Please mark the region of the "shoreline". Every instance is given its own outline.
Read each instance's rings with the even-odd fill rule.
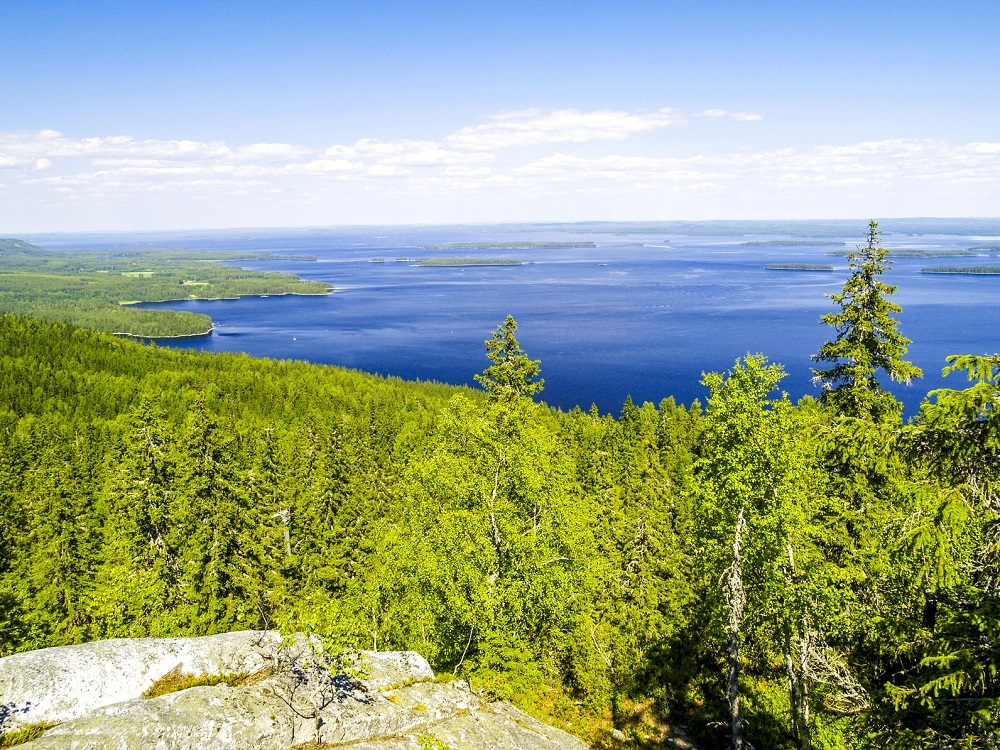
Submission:
[[[159,336],[144,335],[127,332],[111,332],[111,335],[127,338],[146,340],[165,340],[206,337],[212,334],[215,329],[213,324],[206,331],[186,334],[165,335]]]
[[[264,298],[286,296],[329,296],[336,288],[331,286],[327,292],[319,293],[287,292],[271,294],[250,294],[233,297],[190,297],[164,300],[131,302],[127,305],[119,304],[125,306],[144,304],[159,304],[171,302],[206,301],[235,301],[240,299],[254,297],[263,299]],[[128,338],[154,341],[159,340],[165,340],[208,337],[215,331],[214,321],[207,330],[193,333],[157,336],[136,334],[128,332],[111,332],[112,335]]]
[[[161,300],[146,300],[130,301],[126,303],[118,302],[122,306],[127,306],[145,304],[159,304],[173,302],[208,301],[233,301],[245,298],[255,297],[262,298],[288,296],[328,296],[334,292],[336,287],[331,287],[328,291],[320,293],[288,292],[265,294],[251,294],[239,295],[232,297],[202,297],[192,296],[181,298],[173,298]]]

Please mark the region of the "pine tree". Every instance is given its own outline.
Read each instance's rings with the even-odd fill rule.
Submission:
[[[882,422],[900,414],[901,405],[893,396],[882,389],[877,376],[882,372],[892,381],[910,383],[912,379],[922,376],[922,370],[903,359],[910,341],[897,331],[898,323],[890,314],[901,312],[901,308],[888,299],[898,287],[883,283],[878,279],[891,265],[880,242],[880,233],[876,221],[871,221],[866,245],[849,255],[849,267],[852,272],[841,293],[829,295],[842,310],[821,316],[821,321],[836,329],[836,338],[823,344],[819,352],[812,357],[815,361],[834,363],[828,369],[814,369],[815,380],[824,386],[820,402],[842,415]]]

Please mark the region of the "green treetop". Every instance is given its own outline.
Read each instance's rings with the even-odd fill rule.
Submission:
[[[515,336],[518,326],[513,317],[508,315],[504,323],[498,326],[490,339],[486,340],[487,357],[493,363],[480,374],[475,375],[475,380],[485,388],[491,401],[511,401],[518,397],[529,397],[543,389],[544,381],[538,377],[540,370],[540,360],[531,360],[521,348]]]
[[[821,321],[833,327],[837,332],[836,338],[823,344],[813,359],[819,362],[829,362],[833,365],[826,369],[813,369],[815,380],[822,384],[824,390],[819,400],[826,406],[845,416],[883,421],[900,413],[900,403],[881,387],[877,378],[880,370],[893,381],[909,383],[913,378],[923,376],[920,369],[904,359],[910,341],[897,331],[898,321],[890,314],[901,312],[901,308],[888,299],[898,287],[882,283],[878,277],[891,266],[880,242],[880,233],[876,221],[871,221],[866,245],[849,255],[849,267],[852,272],[841,293],[829,295],[841,310],[821,316]]]

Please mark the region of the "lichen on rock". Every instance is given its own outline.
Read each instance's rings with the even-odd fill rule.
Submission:
[[[583,749],[586,745],[571,735],[541,723],[505,703],[491,703],[476,695],[464,681],[435,682],[433,672],[421,655],[411,652],[363,652],[335,657],[326,652],[317,639],[299,635],[285,640],[275,631],[249,631],[196,638],[117,640],[40,650],[0,659],[0,702],[19,709],[7,712],[3,729],[41,722],[60,722],[40,737],[21,746],[25,749],[122,750],[151,747],[160,750],[192,750],[196,748],[283,750],[307,743],[314,746],[350,744],[362,748],[502,748],[530,750]],[[230,673],[257,673],[263,677],[252,684],[196,686],[150,699],[141,698],[151,684],[171,671],[196,676]]]

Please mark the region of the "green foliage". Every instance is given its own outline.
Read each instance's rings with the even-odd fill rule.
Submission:
[[[540,372],[540,361],[529,359],[522,350],[515,336],[518,326],[513,317],[508,315],[505,321],[486,342],[487,356],[492,363],[483,373],[475,376],[476,381],[485,388],[491,400],[510,401],[525,396],[529,397],[542,390],[544,383],[542,379],[535,380]]]
[[[180,311],[135,309],[132,304],[183,299],[220,299],[247,295],[326,294],[330,288],[325,284],[305,281],[287,274],[250,271],[227,264],[247,260],[268,260],[272,255],[146,249],[126,252],[82,250],[69,253],[49,251],[18,240],[0,240],[0,312],[24,315],[140,337],[160,337],[202,335],[212,329],[209,316]]]
[[[877,222],[871,221],[867,244],[849,256],[852,273],[841,293],[830,296],[842,310],[821,316],[821,320],[836,330],[836,338],[823,344],[813,360],[834,363],[827,369],[813,369],[816,379],[824,386],[821,402],[843,416],[866,418],[879,422],[898,417],[901,405],[878,383],[879,372],[894,381],[907,383],[923,374],[921,370],[903,359],[910,341],[897,331],[898,323],[890,314],[900,312],[901,308],[887,299],[897,288],[878,279],[889,267],[885,248],[881,247]]]
[[[777,391],[784,370],[757,354],[736,362],[730,372],[706,374],[707,406],[624,402],[619,419],[592,411],[557,412],[531,400],[540,389],[539,364],[522,351],[510,316],[486,343],[489,365],[477,379],[487,392],[379,378],[322,366],[156,348],[66,325],[0,315],[0,648],[0,654],[109,637],[192,635],[260,627],[319,633],[336,653],[358,648],[419,650],[442,676],[467,678],[477,690],[578,723],[604,746],[667,746],[680,724],[699,747],[730,744],[729,688],[735,676],[748,742],[766,748],[995,747],[1000,723],[1000,491],[1000,357],[951,356],[945,373],[966,372],[969,388],[933,390],[914,423],[902,425],[894,401],[876,388],[875,372],[908,373],[885,287],[876,280],[884,267],[875,227],[840,302],[844,334],[822,351],[838,355],[824,405],[809,398],[795,405]]]
[[[1000,525],[1000,505],[997,492],[1000,462],[1000,356],[950,356],[944,374],[963,371],[974,384],[965,390],[939,389],[930,393],[917,421],[903,437],[911,464],[913,510],[899,554],[900,562],[914,572],[911,585],[921,610],[910,624],[898,653],[909,669],[892,676],[885,690],[906,729],[898,744],[911,747],[994,747],[1000,740],[1000,597],[1000,546],[997,535]]]

